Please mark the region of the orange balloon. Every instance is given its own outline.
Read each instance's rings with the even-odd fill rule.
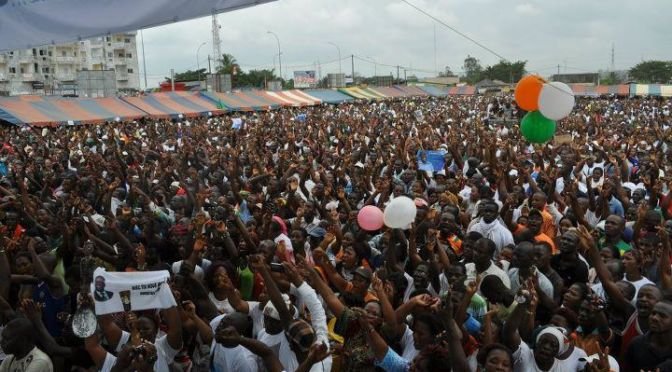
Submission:
[[[519,107],[527,111],[535,111],[539,109],[538,102],[539,96],[544,83],[544,79],[537,75],[529,75],[524,77],[517,83],[514,94],[515,96],[515,100]]]

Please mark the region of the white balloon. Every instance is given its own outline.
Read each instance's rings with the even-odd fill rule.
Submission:
[[[397,228],[406,229],[415,219],[417,211],[417,208],[414,201],[407,197],[401,196],[396,198],[395,198],[389,203],[385,209],[383,217],[385,225],[393,229]]]
[[[560,82],[552,82],[544,84],[541,90],[538,102],[540,113],[547,118],[553,120],[559,120],[568,116],[571,112],[575,104],[575,98],[571,89],[567,84]]]

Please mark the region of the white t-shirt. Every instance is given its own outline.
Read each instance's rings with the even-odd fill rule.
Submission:
[[[577,372],[577,363],[579,362],[575,357],[575,353],[573,353],[565,360],[554,359],[554,362],[550,369],[546,370],[540,369],[537,365],[534,357],[534,353],[526,343],[521,341],[518,349],[513,353],[514,365],[514,372]],[[585,352],[583,354],[585,357]]]
[[[7,356],[4,352],[1,346],[0,347],[0,361],[4,360]],[[2,331],[4,330],[4,326],[1,326],[0,324],[0,345],[2,341]]]
[[[632,304],[636,306],[636,302],[638,294],[639,291],[642,286],[649,284],[655,284],[647,278],[645,277],[637,281],[631,281],[627,280],[625,274],[623,280],[628,282],[632,284],[635,288],[635,294],[632,300],[631,301]]]
[[[0,372],[53,372],[53,366],[50,357],[35,346],[27,355],[20,359],[15,359],[13,355],[8,355],[0,365]]]
[[[230,304],[228,298],[226,298],[223,300],[218,300],[213,292],[209,292],[208,296],[210,300],[215,306],[220,313],[221,314],[230,314],[235,312],[235,310]]]
[[[408,361],[412,361],[416,357],[419,352],[415,347],[413,337],[413,332],[410,327],[406,326],[405,331],[400,341],[400,345],[402,348],[402,357]]]
[[[289,341],[283,332],[273,335],[266,333],[265,329],[262,329],[257,337],[257,339],[267,345],[275,354],[286,371],[295,371],[299,366],[299,364],[295,354],[291,349]]]
[[[202,281],[204,277],[204,271],[208,269],[211,264],[210,260],[203,259],[200,265],[196,265],[194,269],[194,277],[200,281]],[[183,260],[175,262],[172,265],[172,270],[173,274],[178,274],[180,270]]]
[[[261,362],[257,356],[246,348],[240,345],[230,348],[225,347],[213,340],[210,354],[212,357],[212,371],[217,372],[231,371],[254,372],[260,370],[258,366]],[[214,333],[219,325],[226,315],[226,313],[215,318],[210,321],[210,327]]]
[[[166,335],[156,338],[154,343],[157,353],[157,360],[155,366],[155,371],[169,371],[169,365],[172,364],[175,357],[180,350],[173,349],[168,342]],[[131,335],[127,331],[122,331],[122,335],[115,350],[117,352],[121,351],[122,346],[128,343]]]

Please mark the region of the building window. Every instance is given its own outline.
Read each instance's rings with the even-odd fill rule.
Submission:
[[[66,57],[67,53],[64,49],[61,53],[62,57]]]
[[[73,57],[74,55],[76,58],[77,54],[77,51],[74,51],[73,53]]]
[[[118,56],[120,58],[124,58],[124,54],[123,53],[119,53]]]
[[[131,43],[131,39],[129,38],[125,38],[124,42],[127,43]]]
[[[10,67],[9,70],[9,72],[13,74],[16,73],[16,68],[14,67]]]
[[[126,56],[126,58],[132,58],[132,54],[131,53],[127,53]]]
[[[12,57],[14,55],[14,51],[10,51],[9,53]]]
[[[36,49],[32,49],[32,52],[35,57],[37,54],[37,50]]]
[[[109,58],[113,57],[113,53],[112,52],[108,52],[107,54],[108,58]]]
[[[41,49],[39,51],[39,55],[42,56],[46,55],[45,54],[45,51]]]
[[[130,74],[134,73],[133,69],[127,69],[127,72]]]
[[[20,71],[21,74],[25,73],[25,69],[26,68],[22,67],[21,66]]]
[[[48,73],[50,72],[49,69],[50,71],[49,67],[43,67],[42,70],[43,73]]]
[[[111,38],[109,36],[104,39],[108,42],[110,42]]]
[[[49,51],[48,53],[48,57],[49,55],[51,58],[52,54],[52,51]]]

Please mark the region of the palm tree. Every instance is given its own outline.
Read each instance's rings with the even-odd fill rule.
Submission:
[[[230,54],[223,54],[221,59],[219,59],[219,67],[216,73],[234,75],[240,72],[240,67],[237,62],[234,56]]]

